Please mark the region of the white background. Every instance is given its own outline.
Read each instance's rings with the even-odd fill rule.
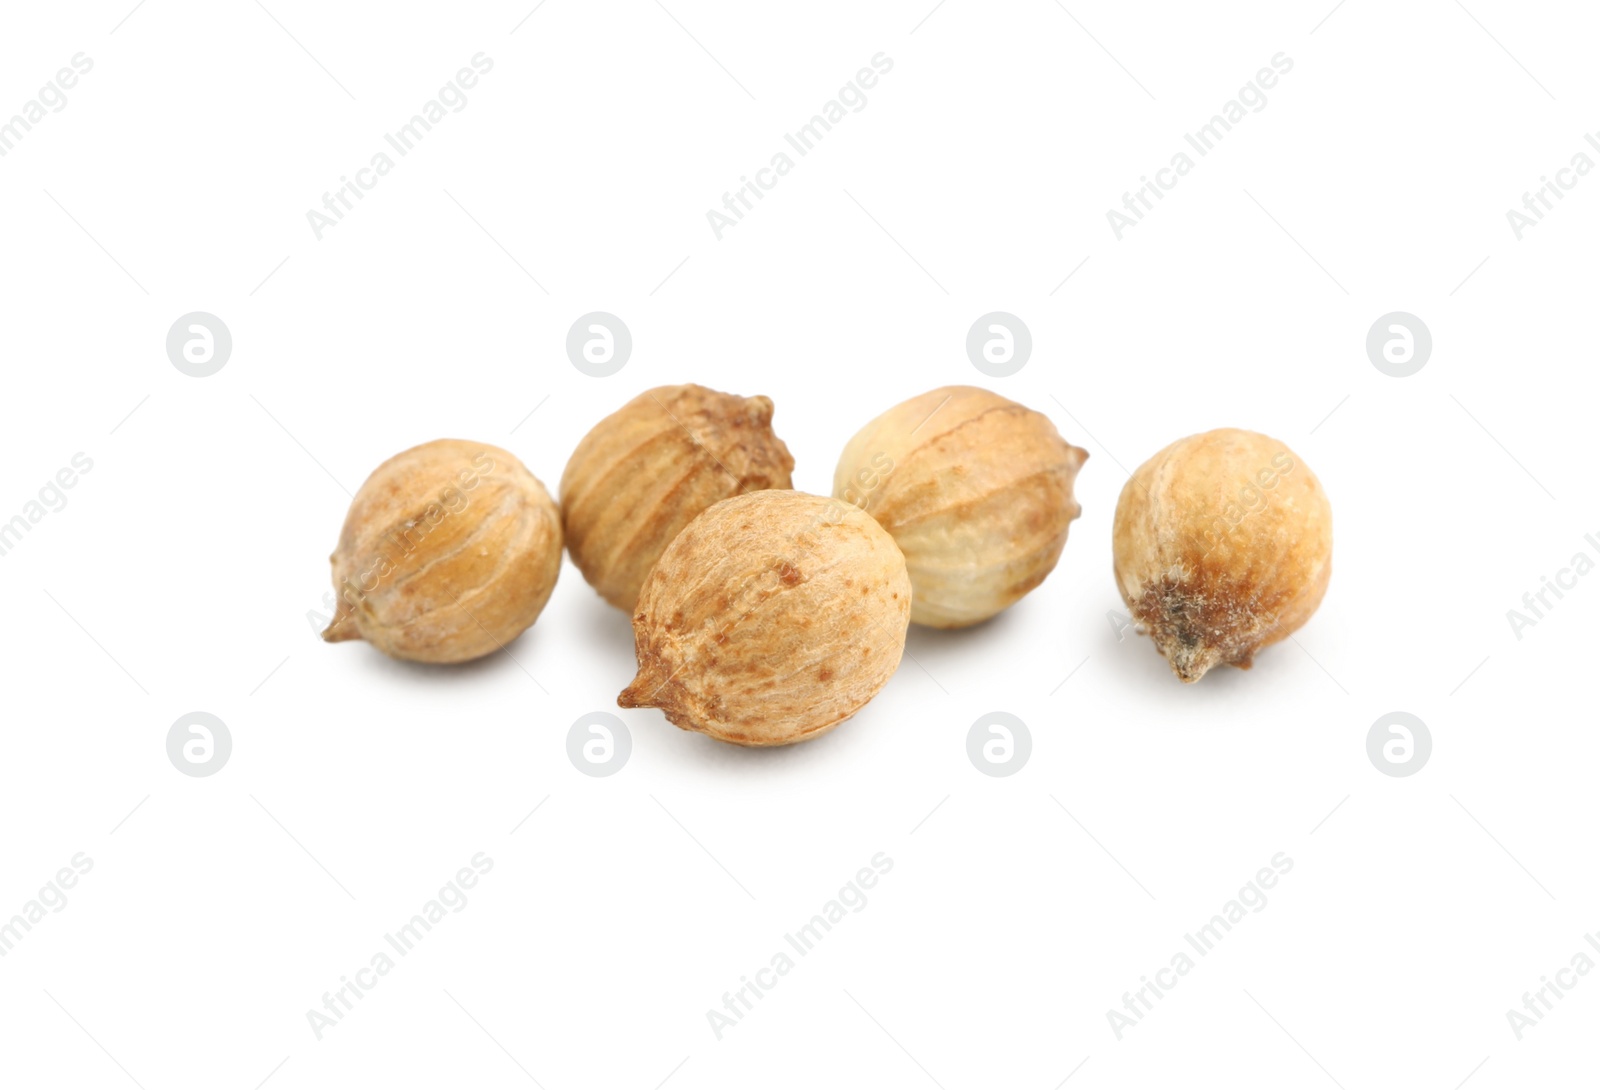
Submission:
[[[1600,974],[1586,978],[1519,1042],[1505,1016],[1600,930],[1592,674],[1600,574],[1587,577],[1518,641],[1505,615],[1600,533],[1594,485],[1594,260],[1600,177],[1588,177],[1519,242],[1505,217],[1597,127],[1593,13],[1574,3],[1114,4],[1093,0],[756,6],[702,0],[350,5],[125,1],[7,6],[0,35],[0,116],[16,110],[81,50],[95,67],[0,163],[5,378],[0,515],[9,520],[79,451],[95,466],[0,564],[8,720],[0,769],[0,918],[9,917],[81,851],[94,868],[0,963],[0,1081],[20,1086],[585,1086],[1053,1086],[1526,1087],[1591,1079]],[[956,634],[913,630],[902,669],[870,707],[826,738],[779,752],[742,752],[631,711],[632,761],[608,780],[579,775],[564,748],[574,718],[608,708],[633,674],[631,630],[567,565],[545,615],[507,654],[451,670],[414,668],[312,635],[349,492],[389,454],[442,435],[506,445],[553,489],[579,436],[645,387],[686,381],[773,398],[801,489],[825,491],[845,440],[891,403],[941,384],[979,382],[1042,411],[1091,456],[1078,481],[1083,514],[1051,579],[994,623]],[[1336,511],[1335,577],[1319,614],[1256,664],[1181,687],[1147,640],[1114,631],[1109,521],[1126,472],[1176,437],[1223,425],[1260,429],[1289,444],[1320,477]],[[1279,851],[1295,862],[1269,899],[1119,1042],[1105,1017]],[[481,50],[493,72],[321,242],[304,216]],[[720,243],[704,216],[880,51],[893,72]],[[305,1017],[479,851],[495,866],[453,914],[319,1042]],[[847,920],[719,1041],[706,1016],[879,851],[894,867]],[[1294,70],[1121,242],[1105,216],[1280,51]],[[1035,355],[1014,378],[988,380],[964,356],[966,328],[993,309],[1027,321]],[[592,309],[620,314],[636,344],[620,374],[593,380],[565,359],[566,328]],[[994,709],[1027,721],[1033,759],[1010,779],[981,776],[965,756],[967,728]],[[1401,309],[1428,323],[1435,352],[1414,378],[1380,375],[1363,348],[1374,319]],[[165,357],[168,326],[197,309],[228,323],[234,354],[214,378],[186,378]],[[180,776],[165,754],[167,727],[197,709],[228,723],[234,753],[212,778]],[[1399,709],[1431,727],[1433,758],[1410,779],[1381,775],[1365,755],[1368,727]]]

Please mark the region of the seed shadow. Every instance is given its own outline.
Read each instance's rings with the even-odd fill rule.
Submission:
[[[852,744],[848,733],[862,728],[862,710],[821,736],[783,746],[743,746],[725,742],[689,731],[682,731],[661,717],[661,727],[692,736],[686,741],[695,748],[694,758],[714,774],[724,772],[748,774],[755,771],[788,773],[793,770],[807,771],[818,765],[827,765],[837,760],[839,754]]]
[[[1191,684],[1180,680],[1148,636],[1129,630],[1121,643],[1108,635],[1095,649],[1086,670],[1097,665],[1113,674],[1113,684],[1126,694],[1126,711],[1149,726],[1161,729],[1226,729],[1230,721],[1217,715],[1231,707],[1243,708],[1258,705],[1294,667],[1298,650],[1287,640],[1260,650],[1249,669],[1220,663]],[[1056,700],[1067,696],[1075,680],[1055,694]]]
[[[448,685],[465,684],[487,677],[510,673],[530,677],[543,684],[536,663],[535,651],[543,640],[551,637],[536,624],[509,643],[475,659],[459,663],[427,663],[393,658],[365,641],[348,641],[360,645],[351,649],[361,657],[360,668],[388,680],[423,685]]]
[[[608,656],[616,655],[630,664],[634,662],[635,643],[631,615],[612,606],[597,595],[590,595],[590,601],[584,603],[579,612],[577,635],[586,647],[603,649]]]
[[[1024,614],[1025,603],[1020,602],[991,618],[963,628],[935,628],[913,623],[907,633],[904,656],[899,670],[920,674],[947,694],[953,692],[958,671],[970,669],[975,658],[982,655],[980,648],[1000,646],[1028,629],[1029,622]]]

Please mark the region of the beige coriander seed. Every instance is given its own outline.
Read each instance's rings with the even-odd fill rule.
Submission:
[[[876,522],[848,503],[788,490],[764,490],[734,497],[711,506],[673,540],[647,577],[634,617],[638,674],[617,700],[622,707],[658,707],[674,725],[740,745],[773,747],[817,737],[857,713],[887,682],[901,660],[912,604],[912,588],[900,549]]]
[[[1123,487],[1113,520],[1114,569],[1118,587],[1135,623],[1148,632],[1181,681],[1194,682],[1219,663],[1249,668],[1257,651],[1290,635],[1310,618],[1324,597],[1331,573],[1332,523],[1330,504],[1316,476],[1285,444],[1259,433],[1236,429],[1219,429],[1176,441],[1141,466]]]
[[[330,642],[362,638],[395,658],[430,663],[455,663],[477,658],[500,649],[533,624],[551,595],[559,571],[562,542],[559,510],[541,483],[510,453],[486,444],[445,438],[413,448],[384,462],[356,493],[331,560],[338,611],[322,637]]]
[[[716,502],[749,491],[790,487],[794,462],[786,446],[772,431],[773,402],[764,396],[744,397],[720,393],[695,384],[649,389],[597,424],[580,442],[568,462],[560,486],[566,544],[573,561],[588,582],[612,605],[631,612],[648,572],[677,534],[695,517]]]
[[[863,427],[847,444],[835,471],[833,494],[873,515],[903,550],[914,590],[912,622],[934,627],[957,628],[977,624],[1003,611],[1041,583],[1055,567],[1066,543],[1069,526],[1081,511],[1072,491],[1076,475],[1089,455],[1065,441],[1047,416],[987,390],[968,386],[949,386],[930,391],[893,407]]]

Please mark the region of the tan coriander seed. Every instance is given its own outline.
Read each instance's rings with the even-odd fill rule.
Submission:
[[[617,700],[622,707],[659,707],[676,726],[749,747],[781,745],[816,737],[853,715],[885,685],[901,661],[912,603],[912,589],[903,557],[892,539],[875,521],[847,503],[788,490],[765,490],[735,497],[711,506],[672,541],[647,578],[634,618],[638,674]]]
[[[487,444],[445,439],[412,448],[386,461],[367,479],[353,499],[332,562],[337,614],[322,636],[330,642],[362,638],[395,658],[432,663],[456,663],[486,655],[504,646],[533,624],[551,595],[559,571],[562,540],[559,510],[541,483],[510,453]]]
[[[648,572],[676,535],[708,506],[734,495],[769,488],[790,488],[794,462],[786,446],[772,431],[773,402],[767,397],[738,397],[694,385],[663,386],[644,392],[596,425],[580,442],[563,472],[560,490],[567,550],[586,580],[611,604],[631,612]]]
[[[1311,617],[1325,595],[1331,572],[1332,524],[1330,504],[1315,474],[1284,444],[1259,433],[1235,429],[1219,429],[1175,441],[1140,467],[1124,486],[1114,515],[1114,569],[1119,589],[1135,623],[1148,632],[1180,680],[1194,682],[1219,663],[1249,668],[1257,651],[1292,634]]]
[[[935,628],[960,628],[983,621],[1004,610],[1041,583],[1055,567],[1080,508],[1073,494],[1074,480],[1088,453],[1066,442],[1046,416],[992,392],[971,386],[949,386],[930,391],[893,407],[863,427],[846,446],[835,471],[833,495],[861,507],[887,529],[904,553],[914,590],[912,621]]]

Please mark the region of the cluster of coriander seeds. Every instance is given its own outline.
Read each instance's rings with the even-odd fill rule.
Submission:
[[[438,439],[383,462],[355,495],[331,561],[338,606],[325,640],[364,639],[394,658],[456,664],[501,650],[535,622],[554,589],[563,548],[602,599],[632,615],[638,673],[617,698],[623,708],[656,707],[678,727],[744,746],[782,746],[822,735],[855,714],[885,686],[902,660],[909,624],[961,629],[991,619],[1040,585],[1058,564],[1079,507],[1073,485],[1088,453],[1066,442],[1046,415],[976,386],[943,386],[894,405],[864,425],[841,452],[829,498],[792,489],[793,457],[772,429],[773,401],[680,384],[647,390],[595,425],[574,449],[561,478],[559,505],[516,457],[492,445]],[[1331,569],[1331,509],[1318,479],[1287,446],[1255,432],[1223,428],[1176,441],[1145,462],[1124,484],[1113,519],[1113,573],[1132,618],[1185,683],[1222,664],[1248,668],[1259,651],[1307,622],[1326,592]]]

